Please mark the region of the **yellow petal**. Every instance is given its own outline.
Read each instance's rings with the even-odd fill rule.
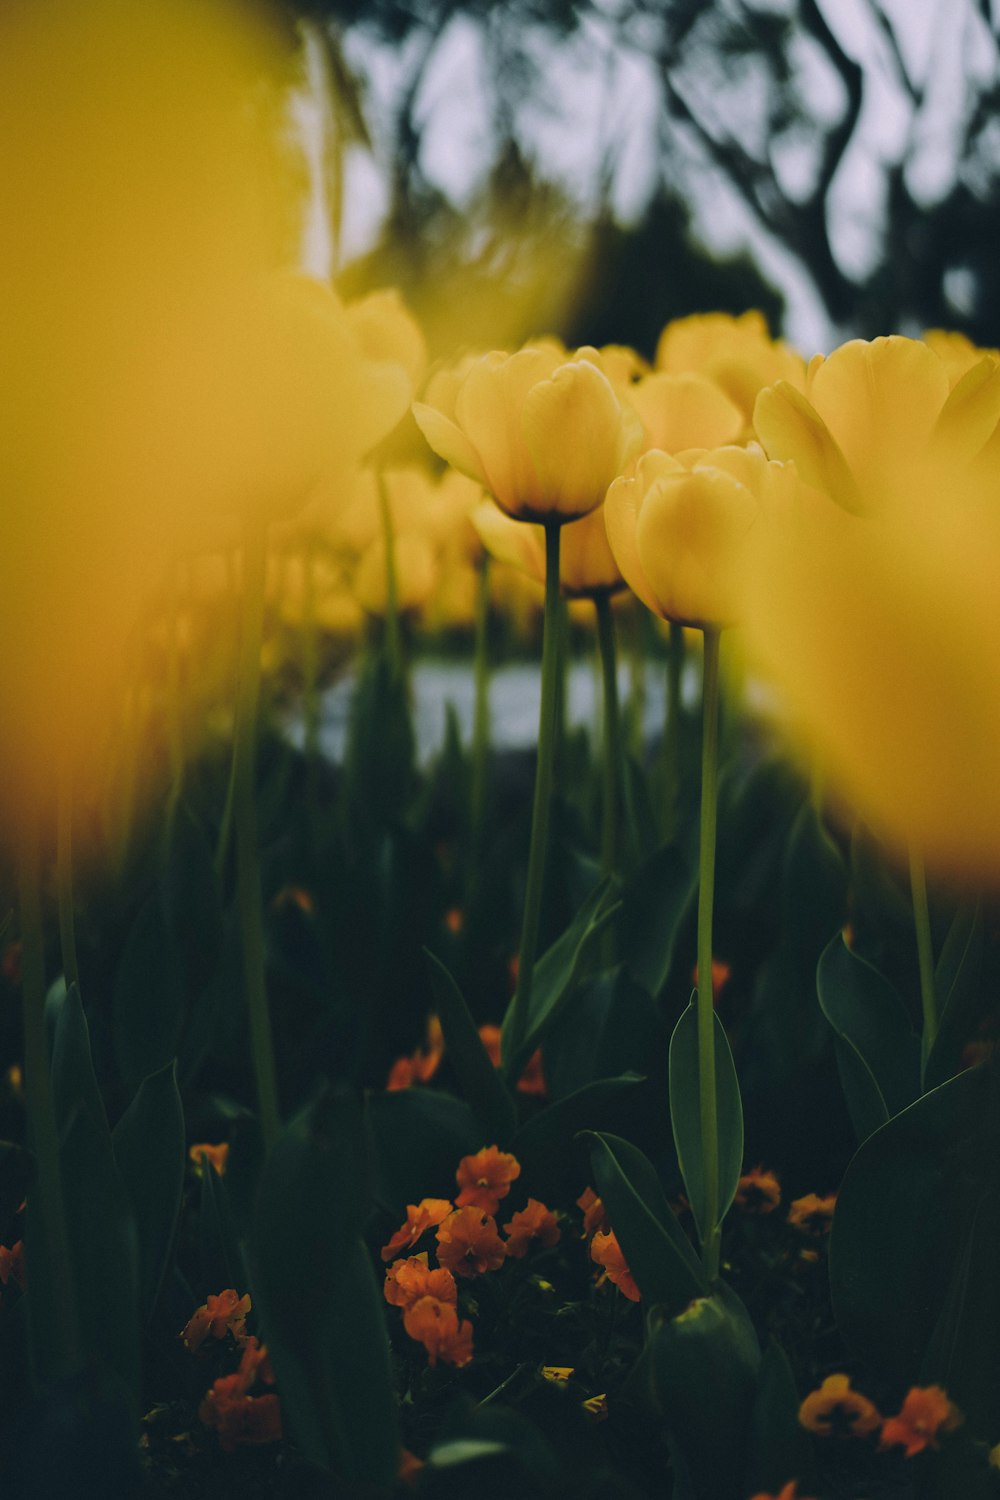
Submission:
[[[491,500],[485,500],[471,512],[471,521],[485,548],[494,559],[512,566],[540,582],[544,582],[545,570],[545,552],[544,531],[542,527],[515,520],[504,512]]]
[[[624,432],[621,407],[608,378],[589,360],[576,360],[560,365],[549,378],[535,383],[525,396],[521,428],[537,476],[543,511],[568,518],[582,517],[601,503],[608,487],[624,466]]]
[[[559,362],[558,350],[529,347],[512,355],[494,352],[473,363],[456,398],[456,420],[479,456],[486,485],[499,505],[513,516],[534,517],[545,500],[523,436],[522,413],[529,392],[536,382],[545,378]]]
[[[560,551],[560,578],[563,591],[571,597],[590,597],[615,592],[625,586],[625,580],[618,566],[610,546],[602,506],[582,518],[563,527]]]
[[[744,425],[744,412],[711,380],[699,374],[671,374],[660,372],[644,377],[630,389],[629,398],[642,419],[646,432],[648,446],[670,452],[693,447],[711,448],[731,442],[741,433]]]
[[[647,493],[637,520],[636,543],[644,574],[659,602],[661,613],[675,622],[704,627],[729,625],[741,614],[740,586],[742,555],[759,510],[751,494],[725,471],[707,468],[660,477]]]
[[[860,514],[869,508],[869,500],[859,487],[842,451],[827,426],[808,399],[786,382],[782,381],[760,393],[754,409],[754,428],[765,452],[771,459],[794,462],[804,482],[826,493],[847,511]]]
[[[411,409],[416,422],[432,450],[461,473],[488,487],[488,480],[478,454],[467,436],[456,424],[435,407],[418,402],[413,404]]]

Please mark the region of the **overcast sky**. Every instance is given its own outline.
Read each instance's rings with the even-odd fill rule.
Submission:
[[[954,175],[956,130],[970,74],[993,72],[997,54],[984,22],[959,0],[885,0],[884,8],[898,23],[898,45],[915,84],[928,86],[926,107],[917,118],[863,0],[826,0],[827,19],[846,52],[861,62],[865,71],[864,105],[859,125],[830,194],[833,250],[847,272],[861,276],[875,262],[884,197],[884,163],[907,157],[910,189],[932,201]],[[654,63],[646,54],[614,45],[609,27],[588,17],[574,37],[556,47],[540,28],[535,51],[544,85],[518,115],[519,134],[549,176],[555,177],[585,207],[594,200],[598,164],[610,149],[615,165],[611,198],[617,216],[625,223],[638,219],[657,181],[656,128],[660,92]],[[489,95],[480,30],[469,18],[458,13],[441,34],[417,98],[425,175],[460,206],[471,195],[489,163],[493,142],[485,99]],[[703,161],[692,143],[691,177],[700,185],[692,194],[695,230],[711,250],[724,255],[749,247],[767,276],[784,290],[788,303],[786,333],[806,354],[834,346],[843,332],[832,327],[803,269],[759,228],[733,188]],[[384,217],[388,196],[376,138],[374,155],[355,148],[347,167],[344,252],[348,259],[370,246]],[[365,81],[368,119],[377,124],[409,75],[413,59],[356,28],[345,39],[349,63]],[[843,84],[817,46],[804,39],[798,58],[813,117],[820,123],[834,121],[843,105]],[[325,275],[331,266],[324,208],[316,190],[306,237],[308,268]],[[318,169],[321,73],[314,50],[308,54],[313,94],[300,100],[299,117]],[[787,144],[776,165],[790,191],[810,173],[809,144]]]

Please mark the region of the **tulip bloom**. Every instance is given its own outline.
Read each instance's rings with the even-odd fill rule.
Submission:
[[[584,347],[571,357],[554,345],[525,347],[513,355],[493,352],[473,362],[456,386],[436,388],[442,409],[426,402],[414,404],[414,416],[431,447],[457,469],[478,481],[492,494],[501,508],[515,519],[562,525],[594,511],[637,444],[635,420],[625,413],[610,381],[600,367],[600,352]]]

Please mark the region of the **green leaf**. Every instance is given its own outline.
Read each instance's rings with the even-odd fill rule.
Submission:
[[[605,1204],[613,1228],[630,1269],[647,1305],[661,1304],[669,1317],[678,1313],[708,1290],[697,1258],[678,1224],[653,1165],[636,1147],[614,1135],[593,1132],[591,1154],[596,1190]]]
[[[226,1180],[220,1176],[210,1162],[204,1161],[202,1168],[201,1188],[197,1219],[197,1237],[202,1284],[207,1287],[234,1288],[242,1294],[247,1288],[248,1279],[242,1250],[234,1219]]]
[[[764,1353],[759,1372],[758,1386],[751,1417],[744,1485],[745,1493],[768,1492],[776,1495],[789,1480],[796,1478],[802,1494],[812,1493],[817,1489],[816,1468],[812,1442],[798,1420],[800,1401],[791,1366],[782,1348],[772,1338]]]
[[[118,1376],[135,1421],[138,1417],[139,1358],[138,1246],[134,1214],[115,1161],[109,1132],[96,1122],[90,1109],[81,1102],[68,1121],[60,1144],[60,1161],[67,1230],[75,1276],[83,1348],[87,1358],[103,1360]],[[37,1294],[34,1277],[29,1295]]]
[[[922,1384],[939,1384],[962,1412],[968,1431],[991,1445],[997,1434],[997,1413],[1000,1396],[996,1352],[1000,1344],[1000,1287],[996,1274],[997,1245],[1000,1241],[1000,1194],[995,1188],[984,1190],[967,1211],[967,1218],[947,1281],[946,1297],[923,1358],[920,1379]]]
[[[626,754],[623,760],[623,777],[624,807],[628,838],[628,847],[633,861],[647,861],[654,856],[658,835],[658,824],[646,775],[634,756]]]
[[[104,1134],[108,1134],[107,1116],[93,1067],[89,1031],[77,986],[73,983],[56,1005],[52,1064],[52,1086],[57,1123],[61,1134],[75,1111],[81,1105],[87,1109],[95,1123]]]
[[[28,1187],[35,1170],[35,1160],[33,1155],[20,1145],[9,1141],[0,1141],[0,1241],[10,1243],[2,1240],[4,1233],[27,1194]]]
[[[565,1010],[547,1037],[544,1055],[544,1072],[548,1094],[554,1101],[602,1078],[630,1073],[662,1073],[665,1090],[669,1032],[658,1009],[645,987],[633,981],[621,965],[579,986],[571,1006]]]
[[[830,1280],[835,1315],[848,1348],[883,1380],[905,1387],[918,1382],[926,1351],[948,1296],[953,1270],[965,1244],[975,1204],[983,1192],[996,1190],[998,1107],[995,1082],[986,1066],[967,1071],[926,1094],[862,1143],[848,1169],[839,1192],[830,1241]]]
[[[432,989],[450,1061],[467,1100],[481,1126],[486,1141],[506,1148],[517,1127],[516,1107],[499,1070],[495,1068],[480,1038],[478,1029],[458,985],[446,967],[429,950],[424,949],[428,964]]]
[[[282,1397],[282,1406],[292,1438],[309,1459],[348,1483],[388,1490],[396,1478],[399,1448],[396,1398],[392,1383],[383,1300],[367,1250],[356,1231],[365,1214],[367,1165],[360,1101],[352,1095],[329,1090],[285,1129],[266,1161],[259,1186],[252,1239],[251,1267],[255,1300]]]
[[[953,921],[936,966],[934,984],[939,1016],[938,1031],[925,1067],[924,1088],[933,1088],[961,1070],[962,1052],[972,1033],[979,999],[984,947],[984,931],[981,902],[961,906]]]
[[[521,1164],[524,1180],[532,1184],[532,1192],[548,1199],[576,1196],[584,1163],[569,1144],[582,1131],[610,1127],[624,1129],[623,1118],[634,1094],[644,1081],[639,1075],[627,1074],[616,1078],[601,1079],[549,1105],[529,1118],[513,1138],[511,1150]]]
[[[185,1131],[183,1109],[177,1085],[174,1062],[145,1080],[111,1134],[115,1161],[133,1211],[138,1237],[140,1311],[146,1321],[151,1317],[170,1256],[180,1210],[185,1170]]]
[[[649,1367],[653,1393],[668,1429],[676,1464],[686,1477],[693,1500],[746,1500],[742,1480],[761,1355],[754,1328],[738,1296],[722,1283],[712,1295],[699,1298],[672,1319],[661,1309],[652,1309],[649,1320]]]
[[[219,956],[223,932],[223,903],[212,852],[202,827],[190,809],[182,802],[174,808],[167,835],[167,855],[160,888],[165,926],[181,959],[190,984],[199,989],[211,976]]]
[[[684,914],[691,901],[695,885],[695,872],[676,846],[669,845],[660,849],[630,877],[622,892],[621,945],[626,968],[633,978],[656,1000],[662,990],[673,962],[676,937]]]
[[[671,1039],[669,1056],[670,1108],[674,1139],[686,1191],[703,1243],[715,1225],[709,1224],[704,1192],[699,1078],[697,1008],[694,998],[679,1019]],[[716,1105],[719,1161],[719,1194],[716,1223],[721,1223],[734,1198],[742,1169],[743,1149],[743,1115],[739,1085],[726,1033],[718,1017],[713,1014],[715,1045]]]
[[[504,1077],[509,1081],[519,1078],[531,1055],[542,1042],[570,996],[584,959],[595,939],[617,915],[620,909],[612,882],[606,878],[595,887],[571,924],[542,956],[535,967],[525,1038],[516,1053],[510,1046],[510,1025],[512,1006],[508,1008],[502,1027],[501,1044]]]
[[[849,949],[839,933],[822,953],[817,969],[817,989],[821,1007],[836,1036],[844,1038],[865,1063],[891,1116],[905,1108],[919,1093],[919,1039],[911,1028],[907,1012],[894,988],[871,964]]]
[[[174,941],[168,929],[159,893],[154,890],[142,905],[126,941],[115,979],[113,1005],[115,1050],[118,1064],[129,1093],[135,1093],[144,1078],[163,1069],[177,1054],[186,1000],[183,966]]]
[[[373,1145],[375,1194],[381,1205],[392,1214],[403,1216],[407,1204],[428,1196],[452,1198],[456,1184],[455,1172],[462,1157],[493,1143],[483,1141],[481,1128],[468,1104],[444,1093],[416,1087],[392,1092],[371,1092],[367,1097],[367,1119]]]
[[[890,1114],[875,1078],[862,1055],[848,1038],[834,1034],[833,1041],[839,1076],[846,1105],[859,1145],[890,1119]]]

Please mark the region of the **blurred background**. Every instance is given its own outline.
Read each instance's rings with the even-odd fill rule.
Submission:
[[[305,253],[310,270],[335,273],[349,295],[378,284],[397,283],[430,332],[433,356],[475,338],[476,291],[505,282],[519,287],[523,334],[556,331],[570,342],[626,342],[650,355],[664,321],[695,310],[763,308],[773,327],[809,354],[846,338],[948,325],[989,346],[1000,343],[1000,262],[995,254],[1000,173],[1000,5],[994,0],[396,0],[285,0],[302,40],[295,113],[304,146],[310,201]]]

